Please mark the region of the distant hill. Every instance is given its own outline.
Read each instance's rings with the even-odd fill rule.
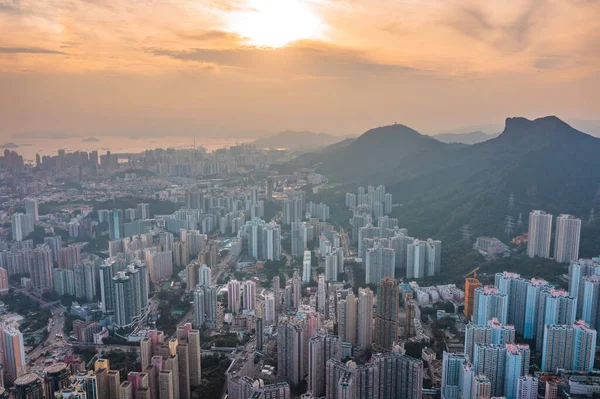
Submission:
[[[434,135],[433,137],[438,140],[442,142],[449,143],[461,143],[470,145],[475,144],[486,141],[490,139],[498,136],[498,134],[487,134],[481,131],[475,131],[467,133],[445,133]]]
[[[551,116],[532,120],[521,118],[508,118],[503,132],[497,137],[473,145],[447,144],[421,134],[405,126],[393,125],[370,130],[348,145],[325,154],[308,154],[292,161],[291,166],[315,166],[333,182],[345,185],[344,189],[353,190],[358,186],[384,184],[400,206],[394,208],[393,216],[398,217],[414,236],[433,237],[457,243],[461,238],[461,227],[466,224],[470,226],[474,236],[487,235],[510,238],[504,235],[504,223],[507,216],[513,217],[515,224],[514,233],[526,231],[528,213],[533,209],[542,209],[555,214],[567,212],[586,220],[591,208],[600,209],[600,198],[596,196],[600,180],[600,140],[573,128],[555,116]],[[508,196],[514,192],[515,204],[514,209],[508,209]],[[519,212],[523,221],[523,226],[517,226]]]
[[[300,149],[318,149],[341,141],[345,139],[344,137],[334,136],[323,133],[314,133],[307,131],[295,131],[287,130],[271,136],[257,139],[253,143],[259,148],[277,148]]]
[[[0,147],[0,148],[7,149],[12,149],[17,148],[20,146],[12,142],[10,142],[5,144],[1,146]]]
[[[89,137],[84,139],[83,138],[82,142],[99,142],[100,140],[98,138],[94,137]]]

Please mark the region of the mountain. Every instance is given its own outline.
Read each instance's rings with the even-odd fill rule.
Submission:
[[[438,140],[442,142],[449,143],[461,143],[470,145],[475,144],[486,141],[490,139],[498,136],[498,134],[487,134],[481,131],[475,131],[467,133],[445,133],[434,135],[433,137]]]
[[[81,142],[99,142],[100,140],[98,138],[94,137],[89,137],[81,140],[83,141]]]
[[[315,155],[297,158],[294,162],[309,161],[334,182],[342,184],[344,189],[354,191],[357,186],[385,184],[398,206],[394,208],[393,216],[399,218],[403,227],[407,227],[413,236],[432,237],[457,243],[461,238],[461,227],[467,223],[475,236],[488,235],[509,238],[503,234],[506,216],[512,217],[515,223],[514,234],[527,230],[527,214],[533,209],[542,209],[553,214],[569,213],[586,220],[591,208],[600,208],[600,204],[594,204],[600,179],[600,140],[575,129],[556,117],[550,116],[533,120],[522,118],[507,118],[504,130],[499,136],[483,142],[471,145],[446,144],[401,125],[395,125],[370,130],[349,145],[322,156]],[[507,209],[508,197],[513,192],[515,199],[514,209]],[[335,199],[343,206],[343,197],[336,194]],[[520,212],[523,222],[523,226],[516,226]]]
[[[344,137],[333,136],[323,133],[314,133],[307,131],[295,131],[287,130],[271,136],[257,139],[253,143],[259,148],[276,148],[299,149],[315,149],[324,147],[344,140]]]
[[[318,165],[320,170],[334,180],[343,181],[367,181],[371,178],[380,179],[401,163],[403,159],[412,157],[416,152],[425,154],[441,152],[461,145],[443,143],[429,136],[423,135],[405,125],[395,124],[376,128],[368,131],[356,139],[344,145],[327,147],[319,153],[313,154],[307,154],[292,161],[291,166],[295,168],[300,167],[311,167]]]
[[[0,148],[7,149],[12,149],[20,147],[16,144],[12,142],[10,142],[5,144],[1,146],[0,147]]]

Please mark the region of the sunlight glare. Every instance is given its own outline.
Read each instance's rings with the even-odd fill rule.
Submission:
[[[231,30],[244,37],[248,38],[253,45],[271,47],[275,48],[284,46],[294,41],[305,39],[320,39],[324,29],[323,23],[304,0],[247,0],[249,11],[236,11],[231,16],[229,25]]]

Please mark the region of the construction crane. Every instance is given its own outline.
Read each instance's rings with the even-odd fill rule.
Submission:
[[[481,267],[477,267],[464,276],[466,278],[464,279],[469,278],[469,276],[473,275],[473,278],[477,279],[477,272],[480,268]]]

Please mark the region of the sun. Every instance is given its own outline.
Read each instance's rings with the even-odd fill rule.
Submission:
[[[277,48],[282,47],[294,41],[305,39],[320,39],[324,29],[324,25],[319,17],[313,11],[306,1],[300,0],[246,0],[249,9],[232,13],[229,22],[230,30],[244,37],[248,38],[253,45]]]

